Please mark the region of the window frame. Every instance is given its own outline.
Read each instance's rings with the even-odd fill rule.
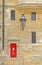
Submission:
[[[36,21],[36,12],[32,12],[31,15],[31,19],[32,21]]]
[[[11,10],[10,13],[11,13],[10,18],[11,20],[15,20],[15,11],[16,10]],[[13,15],[12,15],[12,11],[14,12],[14,15]],[[14,18],[11,17],[13,16],[14,17]]]
[[[32,43],[36,43],[36,32],[32,32]]]

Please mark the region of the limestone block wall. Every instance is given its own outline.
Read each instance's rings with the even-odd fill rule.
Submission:
[[[18,3],[42,3],[42,0],[38,1],[40,0],[18,0]]]
[[[24,10],[24,12],[27,19],[24,31],[22,31],[19,19],[22,13],[22,10],[19,11],[19,10],[17,10],[15,9],[16,12],[16,20],[15,21],[12,21],[10,20],[10,16],[7,22],[6,22],[6,19],[5,19],[5,32],[7,30],[7,32],[5,38],[8,41],[8,38],[12,38],[13,37],[13,40],[15,37],[18,38],[19,40],[18,44],[17,44],[17,58],[13,59],[11,59],[9,54],[9,45],[8,45],[10,42],[14,42],[14,41],[10,41],[9,43],[5,41],[6,44],[4,52],[5,51],[5,55],[7,55],[7,58],[5,59],[5,61],[4,61],[6,65],[9,65],[10,63],[12,65],[15,64],[15,65],[41,65],[42,64],[42,42],[39,41],[40,39],[42,39],[42,27],[41,26],[42,25],[42,22],[41,22],[42,21],[42,10],[32,10],[31,9],[27,11],[27,10],[26,11]],[[31,42],[31,32],[36,32],[36,39],[37,41],[36,44],[32,44],[32,42]],[[35,12],[36,11],[37,14],[36,15],[37,16],[37,19],[36,22],[33,21],[31,21],[31,13],[33,11]],[[9,13],[7,14],[7,12],[5,13],[5,15],[7,19],[7,16],[9,16]],[[11,11],[11,9],[13,10],[14,8],[9,8],[9,11]],[[7,8],[5,8],[5,11]],[[18,20],[17,20],[17,17],[18,17]],[[20,13],[18,14],[18,12]],[[7,25],[9,26],[7,27]],[[6,16],[6,15],[8,15]],[[39,15],[41,15],[39,16]],[[12,25],[10,26],[10,25]],[[13,29],[13,28],[15,28]]]
[[[18,4],[18,0],[5,0],[5,5],[13,5]]]
[[[0,44],[0,63],[4,62],[4,65],[41,65],[42,63],[42,9],[24,9],[23,11],[26,18],[27,19],[24,30],[22,30],[20,22],[20,20],[19,20],[22,14],[22,10],[23,9],[19,10],[13,6],[12,4],[15,4],[16,3],[17,5],[17,0],[5,0],[5,11],[4,9],[5,13],[4,21],[5,19],[4,24],[4,35],[5,33],[4,40],[5,38],[4,45],[4,55],[2,52],[2,6],[0,6],[0,12],[1,10],[0,17],[0,26],[1,24],[0,33],[0,39],[1,37]],[[9,55],[10,49],[9,51],[11,41],[12,43],[15,42],[16,42],[17,46],[17,57],[12,59],[11,57],[10,59],[10,53]],[[31,32],[32,34],[32,32],[36,32],[36,43],[34,44],[32,44],[32,39],[31,41],[32,37]],[[31,18],[31,14],[32,12],[36,12],[36,21],[32,21]],[[11,19],[11,10],[15,10],[15,19],[13,22]],[[0,5],[2,5],[2,0],[0,0]],[[9,6],[11,3],[12,6]],[[15,38],[17,39],[19,40],[15,40]],[[8,39],[12,38],[11,39],[11,40]],[[8,6],[6,6],[7,4]]]
[[[2,5],[2,0],[0,0],[0,5]]]
[[[32,37],[31,39],[32,34],[31,36],[32,32],[36,32],[36,42],[37,44],[41,42],[39,41],[42,40],[42,10],[40,10],[36,9],[38,10],[33,9],[35,10],[30,9],[28,10],[24,10],[24,13],[27,20],[25,26],[24,31],[22,31],[21,25],[19,20],[22,14],[22,10],[16,10],[15,8],[11,7],[8,8],[7,6],[5,9],[5,18],[6,16],[5,23],[5,38],[6,40],[11,37],[15,38],[16,37],[17,39],[18,37],[21,43],[22,45],[22,43],[26,43],[31,44],[32,42]],[[11,10],[15,10],[15,14],[16,18],[13,22],[10,18],[10,16],[11,12],[10,14]],[[32,11],[35,12],[36,12],[36,21],[32,21],[31,19],[31,15]],[[19,11],[19,15],[18,13]],[[18,19],[18,20],[17,21],[17,19]]]
[[[13,65],[15,65],[13,64],[18,65],[30,65],[28,64],[35,65],[39,65],[37,64],[41,65],[42,63],[42,45],[34,45],[22,44],[17,44],[17,57],[12,59],[12,57],[11,59],[8,54],[7,56],[3,55],[5,56],[1,55],[0,58],[0,62],[4,61],[4,65],[10,65],[8,64]],[[5,49],[7,49],[6,47]],[[3,60],[2,58],[3,56]],[[7,45],[7,47],[8,47],[8,46]],[[41,50],[40,51],[40,49],[41,49]],[[5,52],[6,52],[6,51],[5,50]]]

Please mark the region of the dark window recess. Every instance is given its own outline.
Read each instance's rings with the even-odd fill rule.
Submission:
[[[15,20],[15,10],[11,10],[11,20]]]
[[[1,29],[1,24],[0,27]]]
[[[36,43],[36,32],[32,32],[32,43]]]
[[[36,20],[36,13],[34,12],[32,12],[31,16],[31,20]]]
[[[1,10],[0,13],[1,15]]]
[[[1,42],[1,37],[0,40]]]

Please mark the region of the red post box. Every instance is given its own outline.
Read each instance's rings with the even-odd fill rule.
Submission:
[[[16,43],[11,43],[10,46],[10,56],[11,58],[15,58],[17,55],[17,47]]]

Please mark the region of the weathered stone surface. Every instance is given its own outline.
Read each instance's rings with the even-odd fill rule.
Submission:
[[[5,10],[3,11],[5,11],[4,15],[5,13],[4,22],[4,40],[5,38],[4,43],[4,54],[2,51],[2,39],[0,41],[0,63],[4,62],[4,64],[3,65],[42,65],[42,9],[38,8],[39,9],[35,8],[34,9],[30,8],[32,9],[28,8],[30,9],[24,9],[23,12],[24,13],[27,20],[25,26],[24,30],[22,30],[20,22],[20,20],[19,20],[22,14],[22,10],[21,7],[18,11],[18,8],[16,8],[12,5],[16,4],[24,2],[22,1],[24,0],[17,0],[19,1],[15,0],[5,0]],[[10,49],[9,50],[10,47],[10,43],[16,43],[17,45],[17,57],[15,58],[10,58],[10,53],[9,55]],[[2,3],[2,0],[0,0],[0,12],[1,10],[0,17],[0,26],[1,24],[0,33],[0,38],[2,38],[2,6],[1,7]],[[34,44],[32,44],[32,36],[31,32],[36,32],[36,43]],[[31,14],[32,12],[36,12],[36,21],[32,21],[31,18]],[[14,21],[12,20],[11,19],[11,10],[15,10],[15,17],[16,17]],[[30,1],[37,3],[35,4],[39,3],[42,3],[42,1],[40,0],[34,0],[36,1],[32,0],[27,0],[29,2],[32,2]],[[25,3],[26,0],[24,1]],[[0,64],[1,65],[3,64]]]

